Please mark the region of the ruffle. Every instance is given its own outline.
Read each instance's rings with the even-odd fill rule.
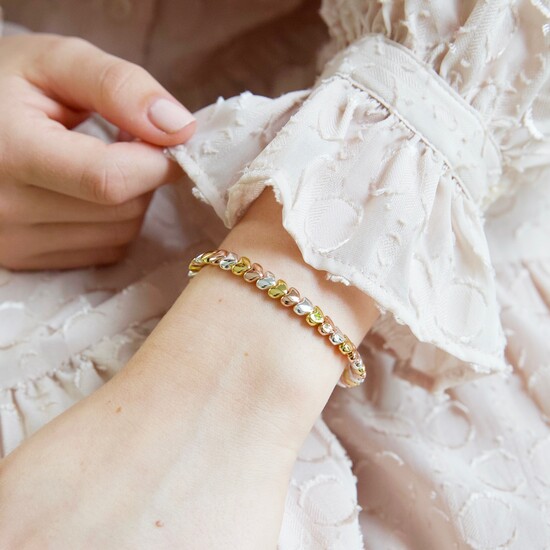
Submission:
[[[320,57],[323,64],[338,52],[351,45],[369,33],[376,33],[405,47],[418,59],[427,64],[470,106],[478,112],[499,147],[503,160],[503,172],[498,184],[498,195],[517,193],[530,177],[526,170],[533,167],[547,165],[550,152],[550,17],[550,11],[546,2],[527,0],[510,1],[506,0],[463,2],[456,0],[412,0],[405,2],[398,0],[387,0],[383,2],[358,0],[322,0],[320,13],[328,28],[331,38]]]
[[[233,227],[265,186],[271,186],[283,209],[283,225],[296,242],[307,264],[327,272],[327,279],[354,285],[372,297],[384,314],[372,333],[383,337],[384,346],[394,351],[402,362],[400,374],[430,389],[443,389],[475,377],[508,370],[503,357],[504,340],[496,298],[494,276],[480,210],[460,185],[444,157],[391,111],[349,79],[335,77],[323,81],[306,95],[303,91],[272,100],[247,93],[212,105],[196,113],[199,129],[190,141],[169,151],[196,184],[195,194],[211,204],[227,227]],[[266,146],[266,136],[275,135]]]

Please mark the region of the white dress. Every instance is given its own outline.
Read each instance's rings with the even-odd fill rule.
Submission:
[[[550,144],[550,5],[542,0],[413,1],[325,0],[320,10],[332,39],[319,53],[320,73],[311,87],[270,98],[245,92],[197,111],[198,128],[191,141],[168,151],[191,179],[157,192],[142,234],[123,264],[107,268],[31,274],[0,273],[0,432],[3,454],[8,453],[39,427],[103,383],[127,361],[185,285],[185,266],[194,253],[215,246],[267,184],[283,205],[283,225],[297,243],[305,261],[337,284],[353,284],[374,298],[383,315],[360,346],[368,368],[368,382],[355,389],[336,389],[303,446],[291,480],[279,544],[280,549],[550,549]]]

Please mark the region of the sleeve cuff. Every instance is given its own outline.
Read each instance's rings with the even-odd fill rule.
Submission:
[[[296,242],[306,263],[325,272],[330,280],[354,285],[374,299],[383,315],[371,332],[382,337],[383,345],[398,357],[398,374],[431,390],[440,390],[487,374],[509,371],[503,355],[505,340],[499,317],[494,277],[480,209],[450,170],[446,158],[401,119],[398,115],[348,77],[335,75],[312,88],[270,99],[246,93],[205,108],[197,113],[197,133],[186,143],[168,151],[196,185],[195,195],[210,203],[227,228],[233,227],[266,185],[272,186],[277,200],[283,207],[283,225]]]

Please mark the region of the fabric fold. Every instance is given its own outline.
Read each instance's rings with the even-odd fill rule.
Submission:
[[[374,299],[383,314],[373,331],[401,361],[400,374],[432,390],[450,387],[471,378],[508,370],[503,355],[505,340],[499,318],[493,270],[484,231],[482,209],[461,182],[446,156],[399,114],[368,92],[357,77],[369,67],[350,64],[345,58],[329,78],[319,78],[313,89],[270,99],[247,94],[223,100],[196,113],[199,129],[189,142],[169,150],[196,185],[196,194],[211,203],[227,227],[233,227],[265,187],[270,185],[283,208],[283,225],[296,242],[305,261],[334,281],[355,285]],[[467,166],[470,177],[476,171]]]

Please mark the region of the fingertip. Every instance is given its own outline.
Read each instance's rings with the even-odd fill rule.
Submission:
[[[175,141],[170,144],[175,145],[186,142],[193,136],[196,131],[197,123],[196,119],[194,119],[181,129],[175,137]]]
[[[158,132],[158,145],[168,146],[177,144],[188,140],[194,132],[196,127],[196,120],[191,112],[178,102],[163,98],[157,98],[151,104],[148,110],[148,116],[149,120],[155,127]]]
[[[149,141],[151,144],[162,147],[172,147],[187,142],[195,133],[197,124],[195,119],[177,132],[171,134],[158,132],[154,135],[153,141]]]

